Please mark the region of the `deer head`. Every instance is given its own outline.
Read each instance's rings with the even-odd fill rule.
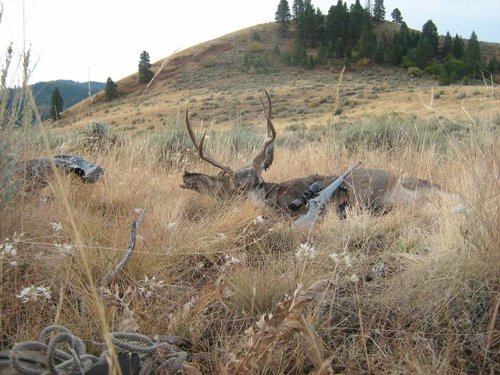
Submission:
[[[261,175],[263,170],[267,170],[271,165],[273,161],[274,151],[273,143],[276,137],[276,132],[271,119],[272,115],[272,105],[270,95],[265,91],[268,102],[267,111],[261,97],[261,100],[264,114],[267,124],[267,135],[258,153],[253,160],[252,165],[239,169],[235,171],[230,167],[215,160],[206,154],[204,150],[206,131],[199,142],[197,141],[189,120],[188,110],[186,108],[185,120],[188,133],[201,159],[222,170],[218,175],[208,175],[200,173],[192,173],[185,171],[183,177],[183,183],[182,188],[194,190],[201,193],[219,196],[231,196],[242,193],[253,194],[264,198],[265,193],[265,185]]]

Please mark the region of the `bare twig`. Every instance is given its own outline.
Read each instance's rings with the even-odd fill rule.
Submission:
[[[133,252],[136,243],[137,229],[144,219],[145,211],[144,209],[138,209],[139,215],[138,219],[133,222],[132,224],[130,236],[127,248],[123,257],[121,261],[117,265],[114,269],[110,270],[102,279],[100,284],[101,288],[107,287],[124,267],[130,258]]]

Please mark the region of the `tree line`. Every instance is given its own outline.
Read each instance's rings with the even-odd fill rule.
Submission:
[[[399,30],[391,35],[379,31],[376,36],[377,26],[384,21],[386,14],[383,0],[368,0],[364,8],[358,0],[349,7],[341,0],[331,6],[326,16],[308,0],[294,0],[291,9],[288,0],[280,0],[275,15],[279,33],[283,37],[288,36],[292,24],[295,28],[293,48],[289,51],[280,52],[281,61],[286,64],[300,66],[312,69],[318,64],[324,64],[335,59],[341,59],[344,66],[349,66],[354,61],[361,65],[372,63],[400,66],[407,68],[410,75],[419,76],[426,72],[437,78],[441,84],[446,85],[460,80],[466,82],[484,72],[495,75],[500,67],[494,56],[486,63],[483,58],[477,35],[473,31],[467,43],[457,33],[453,38],[448,30],[441,42],[435,23],[430,19],[424,24],[420,32],[410,30],[404,21],[400,10],[396,7],[391,13],[392,22],[399,24]],[[315,54],[308,53],[308,49],[315,49]]]

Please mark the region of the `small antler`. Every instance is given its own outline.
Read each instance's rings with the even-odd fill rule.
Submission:
[[[189,136],[198,152],[201,159],[206,161],[216,167],[222,170],[229,175],[234,175],[233,171],[230,167],[216,161],[204,153],[203,148],[206,135],[206,130],[198,144],[189,120],[188,109],[186,109],[185,120]]]
[[[256,156],[253,161],[253,166],[259,175],[262,173],[262,169],[266,169],[272,164],[273,158],[273,153],[272,144],[276,137],[276,132],[274,126],[272,122],[272,104],[271,99],[267,91],[265,89],[264,91],[268,100],[268,105],[267,112],[262,98],[260,98],[262,104],[264,115],[267,121],[267,136],[259,152]]]

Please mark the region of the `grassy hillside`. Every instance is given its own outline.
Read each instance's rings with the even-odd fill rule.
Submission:
[[[489,81],[477,85],[436,87],[433,80],[408,78],[406,72],[392,68],[354,65],[343,73],[338,65],[310,71],[278,66],[273,53],[275,44],[285,50],[291,39],[280,39],[272,23],[237,32],[189,49],[154,64],[156,77],[149,87],[138,85],[136,74],[117,83],[122,96],[110,103],[100,94],[65,111],[60,122],[48,122],[34,129],[2,129],[0,139],[0,349],[10,349],[14,343],[34,339],[49,324],[62,324],[84,340],[88,350],[96,355],[113,346],[104,342],[109,331],[135,330],[146,335],[174,335],[189,339],[186,373],[267,374],[395,373],[400,374],[468,374],[500,372],[500,277],[499,92]],[[273,118],[278,131],[274,164],[262,177],[267,181],[281,181],[315,173],[338,174],[359,159],[366,168],[386,169],[397,175],[425,178],[444,187],[430,200],[398,207],[383,215],[352,207],[342,222],[331,206],[304,243],[289,219],[267,206],[242,197],[230,200],[214,199],[179,187],[183,170],[218,174],[209,164],[198,159],[185,130],[183,112],[188,106],[197,135],[208,129],[206,147],[213,157],[236,168],[249,164],[266,133],[259,96],[265,87],[273,98]],[[43,190],[26,190],[22,180],[14,177],[11,161],[65,152],[79,154],[105,167],[105,179],[97,184],[84,184],[74,177],[56,175]],[[130,225],[145,210],[132,257],[110,286],[101,280],[118,262],[127,248]],[[243,68],[244,54],[267,54],[270,69],[267,75]],[[262,41],[260,47],[253,42],[256,30]]]
[[[257,95],[260,89],[265,88],[272,93],[275,103],[275,117],[278,128],[284,123],[298,126],[328,123],[332,121],[352,121],[367,116],[388,113],[412,115],[425,119],[430,105],[439,116],[453,121],[468,118],[461,105],[463,99],[481,110],[482,98],[490,94],[491,88],[479,81],[475,85],[439,87],[431,77],[411,78],[404,69],[385,66],[359,66],[355,63],[341,75],[342,67],[341,62],[310,71],[281,65],[274,51],[277,45],[281,51],[290,50],[293,38],[279,38],[275,24],[263,24],[222,37],[180,52],[154,64],[152,69],[157,75],[148,87],[138,84],[136,73],[118,82],[121,97],[108,103],[102,93],[65,111],[60,122],[48,124],[65,132],[72,129],[84,128],[91,121],[99,121],[110,125],[117,130],[133,134],[161,129],[169,119],[175,118],[189,106],[195,120],[214,121],[215,125],[223,127],[236,123],[247,124],[261,108]],[[244,66],[245,54],[267,61],[268,74],[257,74],[255,68]],[[259,35],[261,42],[254,41],[255,32]]]

